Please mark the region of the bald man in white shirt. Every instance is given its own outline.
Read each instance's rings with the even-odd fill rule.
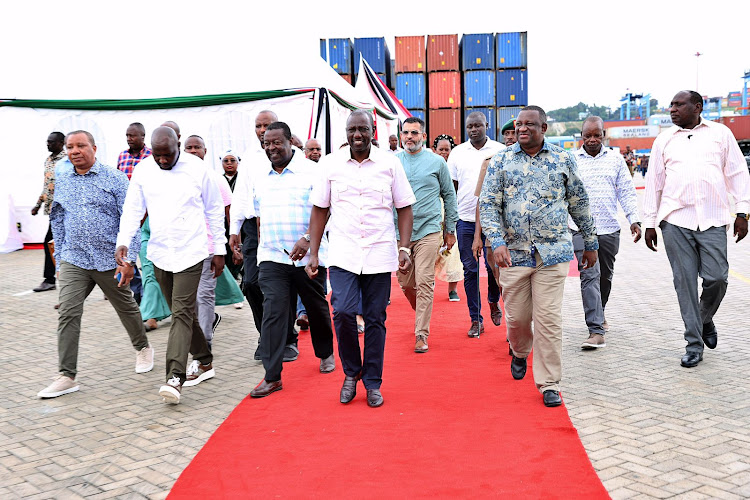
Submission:
[[[695,91],[681,91],[676,94],[670,104],[670,113],[674,126],[658,135],[653,145],[650,165],[646,177],[646,192],[644,207],[645,242],[650,250],[657,251],[657,224],[661,229],[685,328],[686,353],[681,360],[681,365],[688,368],[697,366],[703,359],[704,346],[714,350],[717,344],[717,332],[713,319],[726,292],[728,282],[727,229],[731,222],[737,243],[747,235],[750,206],[750,178],[744,158],[734,136],[726,126],[702,118],[703,98]],[[731,217],[728,194],[732,196],[736,204],[736,217]],[[702,292],[699,299],[696,283],[702,277]]]

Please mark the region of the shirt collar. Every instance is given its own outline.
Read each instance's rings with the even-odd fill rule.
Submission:
[[[93,166],[84,174],[78,174],[76,170],[75,171],[75,167],[71,162],[72,170],[72,174],[75,175],[80,175],[84,176],[90,174],[90,173],[95,174],[99,174],[102,167],[102,164],[97,160],[99,159],[95,159],[95,162]]]
[[[68,156],[65,150],[64,149],[55,155],[50,155],[50,160],[55,161],[57,161]]]
[[[602,145],[600,152],[595,156],[592,157],[585,149],[582,145],[577,151],[577,156],[592,158],[598,158],[606,154],[609,148],[606,147]]]
[[[300,158],[300,154],[300,150],[296,147],[292,147],[293,156],[292,157],[287,165],[281,173],[276,173],[269,159],[267,165],[267,169],[266,173],[269,174],[273,173],[279,175],[281,175],[288,171],[294,174],[298,173],[298,158]],[[304,159],[304,155],[301,155],[302,156]]]
[[[513,152],[515,153],[526,152],[521,149],[520,143],[517,142],[512,146],[511,147]],[[537,155],[543,151],[549,151],[549,144],[545,137],[542,147]]]

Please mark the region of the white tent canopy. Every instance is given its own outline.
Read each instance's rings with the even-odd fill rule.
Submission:
[[[139,122],[146,126],[148,144],[149,132],[168,119],[180,125],[183,142],[190,135],[196,134],[204,138],[208,151],[206,159],[212,168],[220,169],[219,155],[228,148],[239,152],[256,151],[259,147],[254,128],[254,118],[260,110],[271,109],[303,140],[314,137],[320,139],[329,152],[345,141],[345,121],[352,109],[375,109],[381,134],[395,133],[398,126],[397,117],[375,99],[365,99],[318,57],[313,57],[294,65],[270,66],[256,59],[251,67],[275,69],[263,71],[262,78],[216,80],[216,86],[209,89],[195,87],[191,79],[185,78],[178,83],[159,78],[135,80],[127,95],[118,100],[104,103],[73,103],[69,101],[25,103],[34,107],[15,107],[13,102],[0,102],[0,133],[12,147],[0,148],[0,181],[10,187],[11,201],[0,200],[0,209],[12,221],[20,223],[22,240],[26,243],[42,241],[47,229],[47,217],[40,215],[32,218],[30,211],[41,191],[46,138],[52,131],[69,132],[80,128],[92,132],[97,144],[97,159],[114,167],[119,153],[127,148],[124,132],[130,123]],[[162,96],[213,96],[236,93],[262,93],[244,101],[200,106],[200,97],[181,107],[162,109],[147,109],[149,104],[136,105],[139,109],[122,109],[123,99]],[[76,90],[78,96],[102,97],[106,91],[101,80],[82,80],[81,87]],[[269,90],[294,90],[277,97],[263,95]],[[160,99],[153,99],[154,107],[158,107]],[[80,104],[83,109],[73,109]]]

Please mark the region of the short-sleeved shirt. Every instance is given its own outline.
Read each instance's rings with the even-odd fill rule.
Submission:
[[[398,209],[413,205],[416,200],[400,161],[394,156],[371,146],[369,157],[360,163],[352,158],[350,147],[345,147],[334,153],[323,157],[318,164],[319,176],[310,198],[314,205],[323,208],[330,208],[328,266],[335,266],[356,274],[375,274],[398,270],[398,255],[393,214],[394,207]]]
[[[459,219],[468,222],[475,222],[478,197],[474,194],[483,161],[504,148],[505,146],[488,138],[482,148],[477,149],[468,141],[458,145],[451,152],[447,161],[452,180],[458,182],[457,198]]]

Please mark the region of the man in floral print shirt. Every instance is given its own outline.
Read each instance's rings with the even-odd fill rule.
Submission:
[[[581,261],[585,269],[596,264],[598,244],[593,218],[590,213],[588,196],[578,172],[575,157],[570,153],[547,142],[544,137],[547,128],[546,114],[542,108],[528,105],[520,112],[516,122],[516,144],[497,153],[489,165],[479,200],[481,226],[492,245],[495,261],[500,268],[499,278],[506,310],[508,337],[513,353],[511,372],[514,379],[521,380],[526,374],[526,359],[533,347],[535,353],[533,374],[537,388],[543,395],[544,405],[551,407],[560,406],[559,383],[561,378],[562,322],[562,299],[569,263],[574,257],[573,245],[568,226],[569,213],[583,236],[585,250]]]

